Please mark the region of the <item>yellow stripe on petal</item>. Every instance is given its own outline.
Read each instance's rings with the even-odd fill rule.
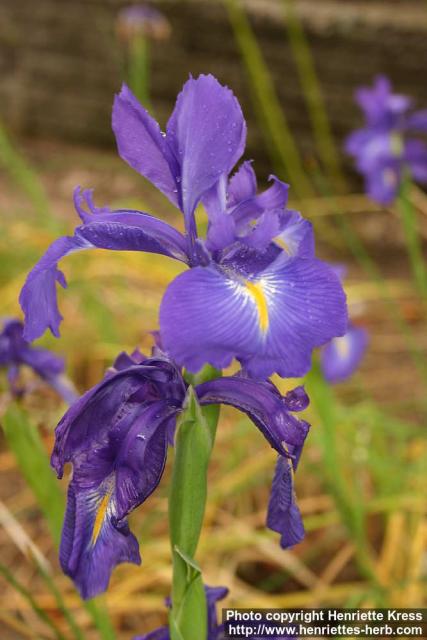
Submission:
[[[275,243],[283,249],[284,249],[286,253],[291,254],[291,251],[289,246],[286,242],[281,236],[277,236],[274,240]]]
[[[105,517],[108,507],[111,495],[111,491],[110,491],[104,495],[98,507],[95,519],[92,535],[91,541],[92,545],[95,545],[101,530]]]
[[[245,285],[255,302],[258,312],[260,329],[264,333],[267,331],[269,324],[268,306],[266,297],[261,285],[250,281],[246,281]]]

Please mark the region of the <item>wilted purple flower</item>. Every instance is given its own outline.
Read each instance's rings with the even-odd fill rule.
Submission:
[[[26,335],[33,340],[48,328],[57,336],[61,319],[56,301],[56,283],[66,286],[64,277],[57,267],[58,261],[67,254],[81,249],[96,248],[145,251],[163,254],[186,263],[191,268],[177,277],[168,287],[160,308],[160,331],[165,348],[174,360],[194,373],[208,362],[218,368],[227,367],[235,356],[251,376],[263,378],[274,372],[290,377],[303,375],[309,369],[312,349],[345,332],[347,319],[344,294],[340,282],[329,266],[315,258],[311,225],[296,212],[286,209],[288,186],[273,176],[271,188],[258,195],[255,175],[249,163],[245,163],[229,181],[228,176],[244,151],[246,127],[239,103],[229,89],[222,86],[211,76],[202,76],[184,85],[164,134],[126,86],[116,98],[113,111],[113,125],[120,155],[136,170],[151,181],[184,215],[186,234],[182,235],[168,224],[139,211],[98,209],[92,203],[90,192],[75,195],[76,208],[83,222],[71,237],[61,238],[54,242],[29,275],[19,298],[26,315]],[[207,242],[198,237],[194,210],[202,200],[210,216]],[[84,211],[84,199],[91,213]]]
[[[42,379],[58,392],[66,402],[71,403],[76,399],[77,395],[72,386],[63,376],[64,368],[64,360],[46,349],[34,347],[23,338],[23,323],[16,319],[9,319],[4,322],[0,337],[0,367],[7,368],[8,381],[13,394],[19,396],[26,392],[24,388],[19,387],[18,382],[19,373],[22,366],[28,366]]]
[[[320,361],[323,374],[326,380],[331,383],[338,383],[343,381],[350,377],[357,368],[365,353],[368,343],[368,334],[366,329],[350,324],[348,329],[344,336],[332,339],[333,340],[322,348]]]
[[[355,158],[357,168],[364,177],[367,191],[370,197],[382,204],[389,204],[393,202],[400,187],[404,171],[407,170],[414,179],[421,182],[427,181],[427,147],[424,141],[410,137],[414,134],[427,132],[427,110],[415,112],[411,110],[412,100],[405,96],[392,93],[390,81],[385,76],[378,76],[375,81],[372,89],[365,87],[356,91],[356,99],[366,116],[366,127],[356,131],[347,138],[345,146],[348,153]]]
[[[140,563],[138,544],[127,524],[127,515],[148,498],[160,481],[166,461],[168,443],[173,442],[176,420],[185,405],[187,386],[180,371],[170,359],[156,349],[152,357],[147,358],[136,352],[130,356],[121,354],[102,382],[83,395],[66,413],[57,427],[52,463],[59,477],[63,476],[64,465],[69,461],[73,465],[60,551],[60,561],[64,572],[72,578],[84,598],[92,597],[107,588],[112,569],[120,562]],[[310,426],[290,414],[297,408],[287,395],[284,399],[271,383],[257,381],[241,376],[218,378],[198,385],[195,389],[200,405],[228,404],[246,413],[280,455],[295,457],[301,449]],[[286,520],[289,514],[282,512],[281,517]]]
[[[118,12],[117,19],[117,29],[119,37],[124,40],[129,41],[138,36],[142,36],[156,40],[165,40],[170,34],[171,29],[170,24],[166,17],[156,9],[144,4],[127,6]]]

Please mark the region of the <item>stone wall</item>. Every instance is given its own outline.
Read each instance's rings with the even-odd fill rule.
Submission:
[[[112,144],[110,117],[112,98],[121,81],[120,61],[114,26],[118,8],[124,4],[123,0],[2,0],[0,4],[0,115],[8,127],[25,135],[56,137],[92,144]],[[391,76],[399,90],[410,93],[422,104],[427,105],[426,67],[427,63],[427,5],[425,0],[298,0],[297,5],[308,33],[335,133],[340,140],[357,120],[357,112],[352,101],[353,90],[358,84],[370,82],[373,75],[382,71]],[[218,0],[161,0],[152,2],[168,16],[174,30],[168,42],[154,43],[152,49],[152,91],[155,108],[161,120],[172,107],[175,94],[189,73],[212,72],[232,87],[242,101],[248,119],[253,121],[249,143],[261,161],[266,157],[261,132],[255,123],[248,81],[222,3]],[[246,0],[246,5],[288,117],[303,149],[309,151],[312,147],[307,116],[294,64],[288,48],[282,10],[282,0]]]

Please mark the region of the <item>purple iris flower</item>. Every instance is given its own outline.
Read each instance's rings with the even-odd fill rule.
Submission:
[[[226,597],[228,593],[228,589],[225,587],[210,587],[205,584],[205,589],[207,608],[207,621],[208,625],[207,640],[222,640],[223,625],[218,624],[216,608],[216,603]],[[134,640],[170,640],[170,635],[169,628],[165,626],[142,636],[135,637]],[[169,598],[166,599],[166,604],[168,608],[171,606],[171,602]]]
[[[375,200],[384,205],[392,203],[398,194],[404,171],[407,170],[416,181],[427,182],[427,146],[424,141],[409,136],[427,132],[427,110],[413,112],[411,99],[405,96],[392,93],[391,83],[385,76],[380,76],[375,79],[372,89],[367,87],[360,88],[356,93],[356,100],[364,112],[366,119],[366,125],[349,136],[345,142],[346,151],[355,158],[357,170],[364,176],[367,193]]]
[[[161,40],[165,39],[170,35],[171,27],[169,22],[165,16],[153,7],[143,4],[138,4],[125,7],[118,12],[117,21],[117,28],[119,36],[125,40],[131,40],[136,37],[141,36],[147,37],[156,40]]]
[[[16,396],[21,396],[26,390],[18,385],[19,374],[21,366],[28,366],[43,380],[58,392],[67,403],[72,403],[78,396],[72,386],[63,376],[64,368],[64,360],[58,356],[45,349],[34,347],[23,338],[23,323],[16,319],[7,319],[3,325],[3,329],[0,334],[0,367],[7,367],[7,374],[11,392]]]
[[[62,257],[77,250],[95,248],[144,251],[162,254],[184,262],[190,267],[169,285],[160,307],[160,332],[166,350],[176,362],[195,373],[207,362],[218,368],[226,367],[236,357],[251,376],[265,378],[274,372],[290,377],[303,375],[309,369],[312,349],[345,332],[347,320],[345,297],[341,284],[329,266],[315,258],[311,225],[296,212],[287,208],[288,186],[273,176],[270,188],[258,195],[255,175],[250,163],[244,163],[233,177],[227,178],[244,151],[246,127],[239,103],[229,89],[220,85],[214,77],[202,76],[189,79],[179,96],[164,133],[125,85],[114,102],[113,125],[120,155],[137,171],[153,183],[184,215],[185,235],[164,222],[140,211],[96,209],[88,191],[75,193],[75,205],[83,223],[77,227],[73,236],[56,239],[30,273],[21,293],[20,301],[26,316],[26,337],[34,340],[48,328],[58,337],[61,318],[56,299],[56,284],[66,287],[65,278],[56,265]],[[198,237],[195,212],[199,202],[204,204],[209,216],[209,227],[205,241]]]
[[[326,380],[331,383],[338,383],[343,381],[350,377],[358,367],[365,353],[368,343],[368,332],[364,328],[355,326],[351,323],[348,329],[344,336],[336,338],[322,348],[320,361],[323,374]]]
[[[218,601],[223,599],[230,593],[226,587],[213,587],[205,586],[205,590],[207,605],[207,619],[208,625],[207,640],[224,640],[224,624],[219,624],[217,616],[216,605]],[[169,628],[165,626],[142,636],[135,637],[134,640],[170,640],[170,635]],[[250,635],[253,640],[261,640],[260,636]],[[274,640],[278,640],[279,636],[269,636]],[[170,599],[166,599],[167,606],[170,607]],[[283,639],[290,640],[290,637],[280,636]],[[244,622],[239,626],[245,626]],[[251,627],[250,622],[246,626]]]
[[[72,578],[84,598],[92,597],[107,588],[112,568],[122,562],[140,563],[138,544],[127,523],[127,515],[149,497],[160,481],[166,462],[168,444],[173,442],[176,420],[185,405],[187,385],[176,365],[157,348],[148,359],[138,352],[131,355],[121,354],[103,380],[73,404],[57,426],[52,462],[58,477],[62,477],[65,463],[71,462],[73,466],[72,478],[69,485],[67,506],[60,549],[60,561],[64,572]],[[216,379],[196,386],[195,391],[201,405],[226,404],[236,407],[248,415],[279,455],[297,459],[310,425],[295,418],[291,412],[298,410],[305,399],[295,402],[289,395],[284,398],[270,382],[258,382],[240,375]],[[297,516],[283,508],[275,520],[276,527],[280,517],[286,527]],[[301,397],[300,389],[293,393]]]

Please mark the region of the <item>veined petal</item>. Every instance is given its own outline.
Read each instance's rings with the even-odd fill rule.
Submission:
[[[66,511],[60,547],[60,563],[65,574],[72,578],[84,599],[91,598],[107,589],[113,567],[122,562],[141,564],[138,542],[130,531],[126,520],[113,524],[116,512],[116,504],[107,481],[105,486],[98,489],[87,489],[77,486],[73,480],[69,486]]]
[[[167,125],[167,140],[181,168],[180,181],[183,210],[188,222],[201,198],[218,180],[222,174],[229,174],[231,170],[243,153],[246,136],[246,127],[239,103],[231,91],[222,85],[211,75],[200,75],[197,79],[189,78],[178,97],[174,111]]]
[[[187,258],[184,237],[169,225],[147,214],[122,210],[109,213],[97,213],[87,218],[91,221],[76,228],[74,236],[60,238],[53,243],[28,275],[20,296],[20,303],[25,315],[25,324],[24,337],[30,341],[40,337],[48,327],[55,336],[59,337],[59,326],[62,319],[58,308],[56,283],[66,286],[64,275],[57,267],[59,260],[75,251],[98,248],[113,250],[141,251],[161,254],[186,262]]]
[[[129,368],[108,374],[102,382],[75,403],[67,412],[57,428],[52,464],[61,478],[65,462],[70,461],[73,467],[66,518],[64,524],[60,554],[61,564],[65,573],[73,579],[85,599],[106,589],[112,569],[121,561],[140,563],[137,541],[129,531],[126,518],[131,511],[147,499],[159,483],[165,466],[169,433],[174,419],[182,403],[183,393],[176,395],[173,364],[168,373],[166,360],[158,358],[144,360],[147,364],[130,364]]]
[[[178,161],[171,152],[158,124],[141,105],[127,86],[123,85],[121,92],[116,96],[113,108],[112,125],[116,138],[119,154],[130,166],[149,180],[161,191],[165,194],[174,205],[180,207],[180,192],[177,180],[180,174]]]
[[[347,324],[345,296],[339,279],[325,263],[314,259],[292,258],[280,258],[255,277],[242,278],[227,274],[213,267],[207,268],[198,267],[179,275],[169,286],[162,301],[160,312],[160,325],[162,338],[166,351],[181,365],[196,373],[206,362],[220,369],[228,366],[234,357],[240,360],[251,376],[264,379],[274,372],[284,377],[297,377],[305,374],[309,368],[313,348],[328,342],[331,338],[344,334]]]
[[[272,384],[237,376],[231,376],[213,380],[197,386],[196,391],[201,405],[212,404],[228,404],[246,413],[253,422],[261,431],[272,447],[282,455],[291,454],[301,449],[308,432],[309,425],[304,421],[298,420],[290,414],[285,401]]]
[[[236,354],[242,352],[246,353],[251,350],[251,345],[259,342],[258,314],[256,302],[247,288],[241,283],[226,277],[214,267],[196,267],[179,275],[169,286],[164,295],[160,309],[160,331],[165,349],[175,361],[192,372],[196,372],[207,362],[218,368],[224,368],[229,365]]]
[[[281,547],[286,549],[293,546],[301,541],[304,537],[305,533],[300,511],[297,505],[296,500],[293,477],[294,473],[294,468],[292,460],[286,457],[279,455],[276,466],[268,508],[267,521],[267,527],[281,534]]]
[[[323,373],[327,381],[331,383],[338,383],[350,377],[360,364],[366,350],[368,342],[368,335],[366,330],[360,327],[350,326],[344,336],[336,338],[323,347],[321,355],[321,365]]]
[[[344,292],[338,277],[328,265],[316,259],[292,258],[285,260],[279,258],[271,267],[257,276],[256,284],[265,299],[268,315],[268,326],[266,332],[259,331],[258,349],[253,349],[253,355],[235,355],[252,377],[267,378],[273,371],[284,377],[300,377],[309,370],[313,348],[324,344],[334,337],[345,334],[347,326],[347,312]]]

